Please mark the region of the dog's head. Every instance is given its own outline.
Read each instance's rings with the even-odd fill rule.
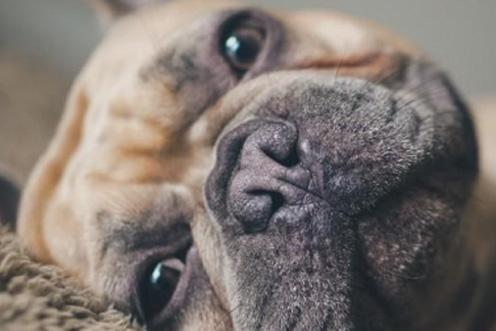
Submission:
[[[100,1],[107,13],[121,14],[75,84],[55,138],[33,174],[23,197],[19,231],[26,244],[39,259],[63,266],[101,294],[137,315],[152,328],[178,330],[393,330],[428,317],[419,314],[435,284],[446,275],[445,254],[452,245],[477,169],[477,154],[471,120],[463,103],[445,75],[411,46],[382,28],[333,13],[264,11],[218,1],[156,3],[136,11],[140,1]]]

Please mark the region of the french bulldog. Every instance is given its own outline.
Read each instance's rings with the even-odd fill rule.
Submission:
[[[490,330],[494,317],[494,292],[489,281],[494,272],[487,249],[483,260],[477,253],[476,242],[470,235],[474,217],[469,217],[479,166],[474,126],[467,105],[446,74],[411,43],[376,24],[333,12],[266,10],[226,1],[189,1],[104,0],[92,2],[109,26],[106,36],[73,85],[62,120],[49,147],[32,174],[22,197],[17,230],[24,244],[37,260],[61,266],[84,284],[145,324],[151,330],[201,330],[205,331],[254,330]]]

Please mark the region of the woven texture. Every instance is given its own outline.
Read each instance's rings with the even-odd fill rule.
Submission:
[[[139,327],[132,322],[130,317],[121,313],[109,306],[101,299],[94,296],[87,290],[82,289],[72,280],[55,267],[43,265],[35,262],[22,252],[14,234],[10,233],[6,229],[0,228],[0,331],[59,330],[139,330]]]

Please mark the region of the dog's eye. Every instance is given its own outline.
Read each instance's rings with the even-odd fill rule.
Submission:
[[[251,24],[242,24],[236,26],[225,33],[221,45],[223,54],[226,60],[234,71],[241,76],[247,72],[254,64],[262,48],[265,38],[265,34],[263,30]]]
[[[184,266],[183,262],[176,259],[172,259],[157,263],[148,271],[143,280],[141,285],[140,294],[141,308],[146,318],[151,318],[164,309],[171,300],[181,276]]]

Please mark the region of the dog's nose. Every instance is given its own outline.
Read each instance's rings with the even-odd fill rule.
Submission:
[[[279,211],[283,206],[295,204],[303,200],[309,188],[310,174],[301,164],[301,160],[305,158],[306,152],[303,144],[299,143],[297,129],[288,122],[272,122],[259,128],[247,138],[240,153],[239,162],[239,168],[232,180],[228,196],[228,201],[231,212],[241,224],[246,233],[262,232],[267,226],[269,222],[275,215],[282,216]]]

